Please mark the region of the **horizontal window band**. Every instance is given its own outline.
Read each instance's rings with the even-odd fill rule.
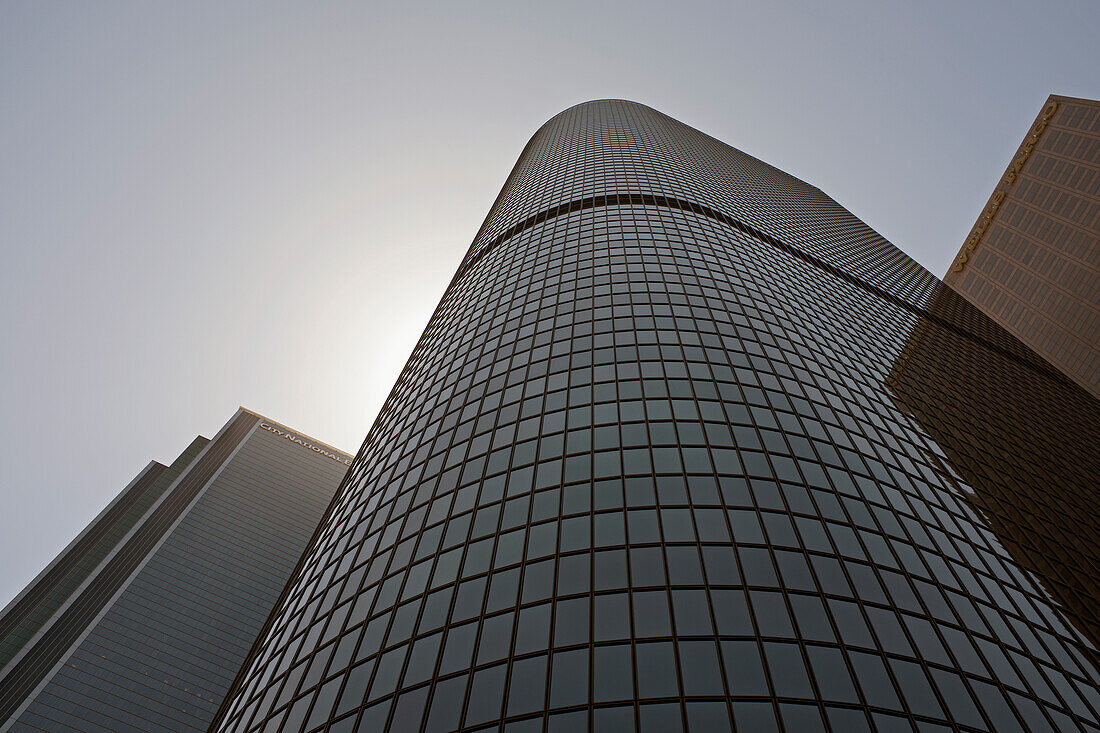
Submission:
[[[894,295],[771,235],[753,226],[711,207],[681,199],[661,195],[625,193],[588,196],[551,207],[533,215],[513,225],[466,258],[459,268],[451,283],[452,287],[489,252],[502,243],[525,231],[556,217],[593,208],[642,205],[680,210],[706,217],[770,245],[810,265],[915,315],[933,321],[938,325],[1061,384],[1073,384],[1069,379],[1049,367],[1026,359],[937,315]],[[446,300],[446,293],[441,303]]]

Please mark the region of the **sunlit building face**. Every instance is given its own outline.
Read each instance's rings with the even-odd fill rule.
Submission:
[[[1096,397],[1100,397],[1100,165],[1100,101],[1051,95],[1036,117],[943,280]]]

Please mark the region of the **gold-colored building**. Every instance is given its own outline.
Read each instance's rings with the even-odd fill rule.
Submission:
[[[943,280],[1090,392],[1100,398],[1100,101],[1052,95],[1048,98],[1008,166]]]

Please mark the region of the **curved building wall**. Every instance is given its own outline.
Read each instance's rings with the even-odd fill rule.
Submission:
[[[1100,473],[1097,402],[1051,370],[821,192],[640,104],[604,100],[574,107],[549,121],[529,143],[415,349],[213,728],[222,731],[681,730],[1100,730],[1095,641],[1086,617],[1096,600],[1096,498],[1089,482]],[[958,391],[975,381],[968,368],[987,375],[988,394]],[[1020,425],[998,425],[999,406],[1008,400]],[[1047,563],[1073,545],[1073,563]]]

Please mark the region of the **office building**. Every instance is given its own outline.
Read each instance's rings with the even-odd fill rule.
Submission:
[[[428,324],[339,491],[211,727],[211,731],[661,731],[1097,731],[1100,708],[1095,625],[1099,500],[1100,413],[1095,399],[815,187],[638,103],[600,100],[570,108],[547,122],[528,143]]]
[[[1100,101],[1052,95],[1048,98],[1006,169],[943,280],[1057,367],[1100,399]]]
[[[152,461],[80,535],[5,609],[0,618],[0,731],[205,731],[351,462],[349,455],[241,408],[211,441],[199,436],[169,467]]]

